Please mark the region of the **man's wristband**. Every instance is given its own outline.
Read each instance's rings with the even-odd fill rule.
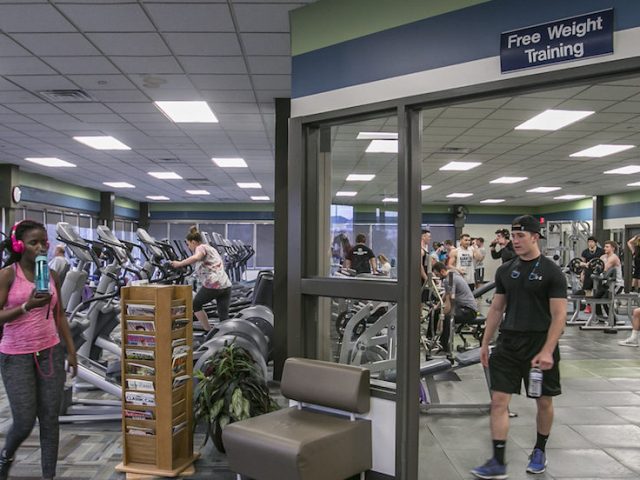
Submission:
[[[27,306],[27,302],[24,302],[20,307],[23,314],[25,314],[29,312],[29,311],[26,306]]]

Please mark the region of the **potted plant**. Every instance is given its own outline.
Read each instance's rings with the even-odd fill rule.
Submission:
[[[278,409],[278,405],[271,399],[267,385],[262,373],[246,350],[232,342],[221,349],[205,361],[202,369],[195,372],[197,382],[194,398],[194,415],[197,421],[204,420],[207,426],[207,431],[204,444],[211,437],[218,451],[224,453],[221,436],[222,430],[227,424],[267,413]]]

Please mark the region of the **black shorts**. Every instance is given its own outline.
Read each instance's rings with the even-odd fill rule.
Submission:
[[[635,264],[634,262],[632,278],[635,279],[640,279],[640,263],[636,262]]]
[[[546,332],[501,332],[489,359],[489,365],[491,388],[493,390],[511,394],[520,394],[523,380],[528,392],[528,378],[532,358],[539,353],[546,341],[547,336]],[[559,366],[560,356],[557,345],[553,354],[554,364],[550,370],[543,371],[542,396],[556,396],[561,394]]]
[[[475,269],[475,281],[476,283],[480,283],[484,282],[484,279],[485,271],[484,267],[480,267]]]

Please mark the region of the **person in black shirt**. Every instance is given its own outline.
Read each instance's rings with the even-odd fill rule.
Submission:
[[[363,233],[356,236],[356,243],[347,256],[343,265],[346,268],[351,268],[356,271],[356,274],[368,273],[372,273],[376,271],[375,255],[371,249],[366,244],[366,237]]]
[[[537,239],[541,238],[539,221],[530,215],[515,218],[512,224],[513,247],[517,257],[499,266],[495,276],[496,292],[487,315],[486,328],[480,352],[482,365],[489,368],[492,394],[490,423],[495,455],[486,463],[470,471],[478,478],[491,479],[506,478],[506,466],[504,462],[505,446],[509,428],[509,405],[512,394],[519,393],[523,380],[528,391],[529,368],[536,367],[543,371],[542,396],[537,399],[537,440],[527,468],[528,473],[543,473],[546,465],[545,447],[553,421],[553,397],[561,393],[559,370],[559,355],[558,342],[565,325],[567,308],[567,282],[564,274],[554,262],[541,254]],[[489,357],[489,344],[498,327],[500,331],[495,348]]]
[[[604,255],[604,251],[597,243],[597,238],[590,236],[587,241],[589,247],[581,253],[582,265],[584,268],[582,273],[583,277],[583,290],[585,290],[585,295],[591,295],[593,287],[593,280],[592,276],[593,272],[588,266],[588,263],[595,258],[599,258]],[[589,308],[585,313],[591,313]]]
[[[632,266],[633,264],[632,279],[631,292],[640,292],[640,234],[636,235],[627,241],[627,245],[630,250],[632,254]]]
[[[497,237],[491,242],[490,247],[491,257],[494,259],[501,259],[503,264],[516,256],[511,240],[509,238],[509,231],[506,229],[500,229],[495,232]],[[496,252],[496,247],[498,245],[500,246],[500,250]]]

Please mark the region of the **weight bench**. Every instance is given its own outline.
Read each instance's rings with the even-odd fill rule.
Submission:
[[[370,372],[365,368],[298,358],[288,358],[285,363],[281,384],[281,391],[284,396],[299,403],[295,406],[227,425],[223,430],[222,437],[228,458],[229,468],[239,475],[245,475],[257,480],[341,480],[359,474],[364,479],[364,472],[372,467],[372,437],[370,420],[356,419],[356,414],[364,414],[370,410]]]

